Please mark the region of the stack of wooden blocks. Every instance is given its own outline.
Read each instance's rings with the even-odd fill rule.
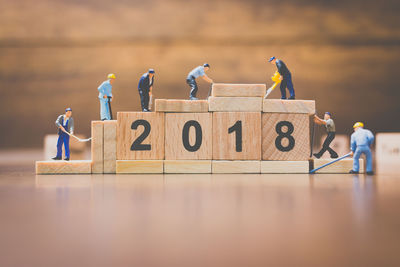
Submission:
[[[266,84],[213,84],[212,93],[208,100],[197,100],[199,101],[156,99],[155,104],[155,112],[118,112],[116,121],[92,121],[92,160],[87,162],[81,161],[81,168],[74,167],[67,168],[70,174],[75,168],[75,173],[114,173],[123,174],[166,173],[308,173],[310,166],[323,164],[323,161],[309,161],[310,151],[311,120],[315,112],[315,100],[296,100],[262,99],[266,91]],[[351,169],[352,160],[347,160],[344,164],[330,170],[334,173],[344,173]],[[43,171],[42,165],[63,163],[37,162],[37,173],[52,173],[47,169]],[[54,168],[53,173],[63,173],[65,167],[60,171]]]

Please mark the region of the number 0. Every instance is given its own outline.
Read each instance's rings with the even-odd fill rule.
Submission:
[[[191,120],[187,122],[186,122],[183,128],[182,133],[182,141],[185,148],[187,150],[191,152],[195,152],[195,151],[199,150],[202,143],[202,130],[201,126],[197,121]],[[195,129],[195,135],[196,137],[195,144],[192,146],[189,141],[189,133],[190,127],[194,127]]]

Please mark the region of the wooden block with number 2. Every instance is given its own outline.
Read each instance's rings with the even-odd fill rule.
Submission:
[[[164,113],[124,112],[119,112],[117,116],[118,120],[117,123],[117,160],[145,160],[164,159]]]

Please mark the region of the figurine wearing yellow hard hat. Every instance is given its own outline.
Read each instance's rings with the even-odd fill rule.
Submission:
[[[100,109],[100,114],[101,120],[112,120],[111,99],[112,101],[112,85],[114,81],[116,78],[115,74],[112,73],[107,75],[107,80],[102,83],[98,88],[99,93]]]
[[[372,166],[372,155],[370,147],[374,140],[374,136],[370,130],[364,129],[364,124],[361,122],[356,122],[353,126],[354,132],[351,136],[351,154],[353,157],[353,169],[348,173],[359,174],[359,159],[362,153],[366,158],[366,171],[368,175],[373,175]]]

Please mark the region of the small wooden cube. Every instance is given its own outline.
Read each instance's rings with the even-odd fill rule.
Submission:
[[[309,161],[261,161],[261,173],[281,173],[285,174],[294,173],[309,173]]]
[[[182,159],[212,159],[212,113],[167,113],[165,116],[165,159],[169,160]]]
[[[261,160],[261,113],[257,112],[213,112],[213,159],[220,160]]]
[[[211,160],[165,160],[164,163],[164,173],[211,173]]]
[[[262,97],[209,97],[208,102],[209,100],[209,111],[230,112],[240,111],[243,112],[261,112],[262,108]]]
[[[260,173],[260,161],[240,161],[236,160],[232,161],[225,161],[213,160],[212,163],[212,173],[221,173],[219,174],[228,173]]]
[[[329,173],[344,174],[349,173],[350,169],[351,171],[353,167],[353,159],[351,158],[346,158],[344,159],[339,161],[325,167],[315,172],[316,173]],[[335,159],[312,159],[313,165],[313,169],[317,168],[321,166],[334,160]],[[359,159],[360,169],[359,173],[364,173],[364,162],[362,158]]]
[[[115,173],[116,169],[116,145],[117,147],[116,141],[117,121],[115,120],[107,120],[109,121],[104,121],[103,138],[104,146],[103,150],[104,156],[104,161],[103,172],[106,173]]]
[[[116,163],[116,173],[119,174],[150,174],[163,173],[163,160],[117,160]]]
[[[262,160],[295,161],[305,161],[309,159],[310,153],[310,137],[309,116],[308,114],[284,113],[262,113]]]
[[[264,99],[263,102],[263,110],[261,111],[268,113],[294,113],[311,114],[315,114],[315,101],[313,100],[292,100],[270,99]]]
[[[265,95],[266,91],[266,85],[264,84],[232,84],[214,83],[212,86],[212,93],[211,95],[215,97],[262,97]]]
[[[164,113],[150,112],[118,112],[117,116],[118,120],[117,125],[117,160],[135,160],[164,159]]]
[[[57,161],[52,160],[48,161],[36,161],[36,174],[90,174],[92,167],[92,162],[88,160],[83,160],[61,161]]]
[[[194,101],[190,100],[174,99],[156,99],[155,102],[155,111],[158,112],[178,112],[176,113],[185,112],[197,112],[195,113],[204,112],[208,112],[209,107],[208,102],[207,100],[198,100]]]
[[[102,121],[92,121],[91,124],[91,134],[92,138],[91,143],[91,149],[92,169],[92,173],[103,173],[104,156],[103,151],[103,136],[104,122]]]

